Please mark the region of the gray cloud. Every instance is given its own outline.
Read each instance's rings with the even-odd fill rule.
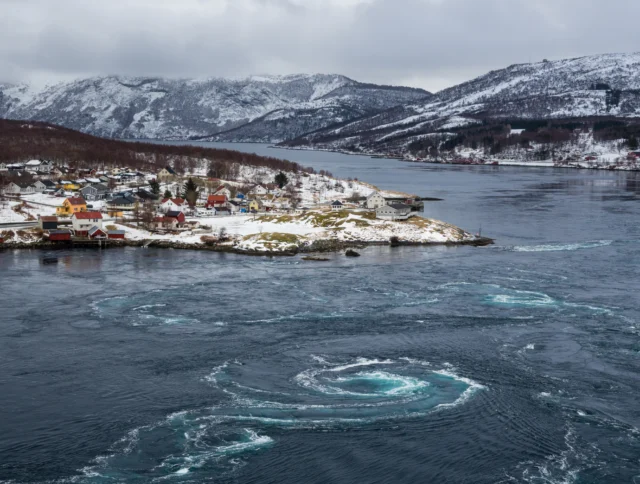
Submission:
[[[608,52],[626,52],[639,48],[640,33],[635,20],[640,17],[640,2],[585,0],[120,0],[98,1],[74,0],[0,0],[0,79],[10,81],[50,81],[96,74],[159,75],[174,77],[239,76],[258,73],[279,74],[302,72],[341,73],[363,81],[417,85],[434,91],[508,64]]]

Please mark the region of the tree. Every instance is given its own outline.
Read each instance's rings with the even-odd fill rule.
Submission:
[[[279,187],[281,189],[289,182],[288,178],[286,174],[282,172],[279,172],[275,177],[275,182]]]
[[[195,206],[199,195],[197,186],[191,177],[190,177],[184,185],[183,194],[184,199],[185,199],[191,207]]]
[[[166,189],[164,193],[163,198],[172,198],[173,196],[170,190],[168,189]]]
[[[226,227],[222,226],[219,230],[218,235],[218,239],[219,241],[223,241],[227,239],[227,231]]]
[[[148,230],[150,230],[155,214],[153,203],[149,202],[145,202],[142,210],[141,217],[144,227]]]
[[[149,184],[152,192],[153,194],[158,195],[160,192],[160,186],[157,180],[152,180]]]
[[[638,139],[634,136],[630,136],[627,142],[627,144],[628,148],[632,151],[637,150],[639,146]]]

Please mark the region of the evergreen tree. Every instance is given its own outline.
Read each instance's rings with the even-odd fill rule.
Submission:
[[[187,201],[190,206],[195,206],[198,198],[198,188],[194,181],[190,177],[184,185],[183,194],[183,198]]]
[[[639,146],[638,139],[634,136],[630,136],[627,142],[628,148],[632,151],[637,150]]]
[[[152,192],[153,194],[158,195],[160,192],[160,186],[157,180],[152,180],[149,184]]]
[[[163,198],[172,198],[172,194],[170,190],[166,189],[164,193]]]
[[[285,173],[281,172],[279,172],[275,177],[275,182],[279,187],[281,189],[287,184],[289,180]]]

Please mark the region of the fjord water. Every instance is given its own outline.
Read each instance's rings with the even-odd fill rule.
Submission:
[[[640,276],[640,174],[542,169],[436,166],[324,153],[283,152],[290,159],[389,188],[445,199],[426,204],[426,214],[496,238],[496,246],[481,248],[372,247],[355,260],[336,255],[328,262],[305,262],[298,258],[263,258],[193,251],[145,249],[59,252],[13,251],[0,252],[0,482],[139,482],[382,483],[393,482],[480,483],[640,483]],[[260,144],[242,148],[266,151]]]

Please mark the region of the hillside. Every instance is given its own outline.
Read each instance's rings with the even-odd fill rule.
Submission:
[[[406,153],[411,142],[421,141],[435,133],[450,133],[458,129],[501,120],[541,120],[596,117],[631,119],[640,116],[640,53],[600,55],[564,60],[515,65],[489,73],[470,81],[442,91],[424,101],[408,103],[377,114],[315,132],[284,143],[285,145],[382,153],[396,152]]]
[[[97,77],[62,83],[39,90],[27,85],[0,84],[0,118],[45,121],[99,136],[123,139],[175,139],[204,138],[228,141],[283,141],[334,124],[373,114],[397,105],[426,98],[430,93],[419,89],[364,84],[340,75],[292,75],[288,76],[254,76],[243,79],[173,79],[155,78]]]
[[[150,143],[126,142],[102,138],[47,123],[26,121],[4,120],[0,119],[0,162],[10,163],[27,161],[31,159],[42,159],[54,161],[64,165],[94,168],[104,165],[144,169],[161,168],[168,165],[172,166],[180,173],[187,170],[195,165],[232,164],[270,168],[274,170],[293,171],[303,170],[313,172],[311,168],[304,168],[294,162],[229,150],[206,148],[195,146],[178,146]]]

